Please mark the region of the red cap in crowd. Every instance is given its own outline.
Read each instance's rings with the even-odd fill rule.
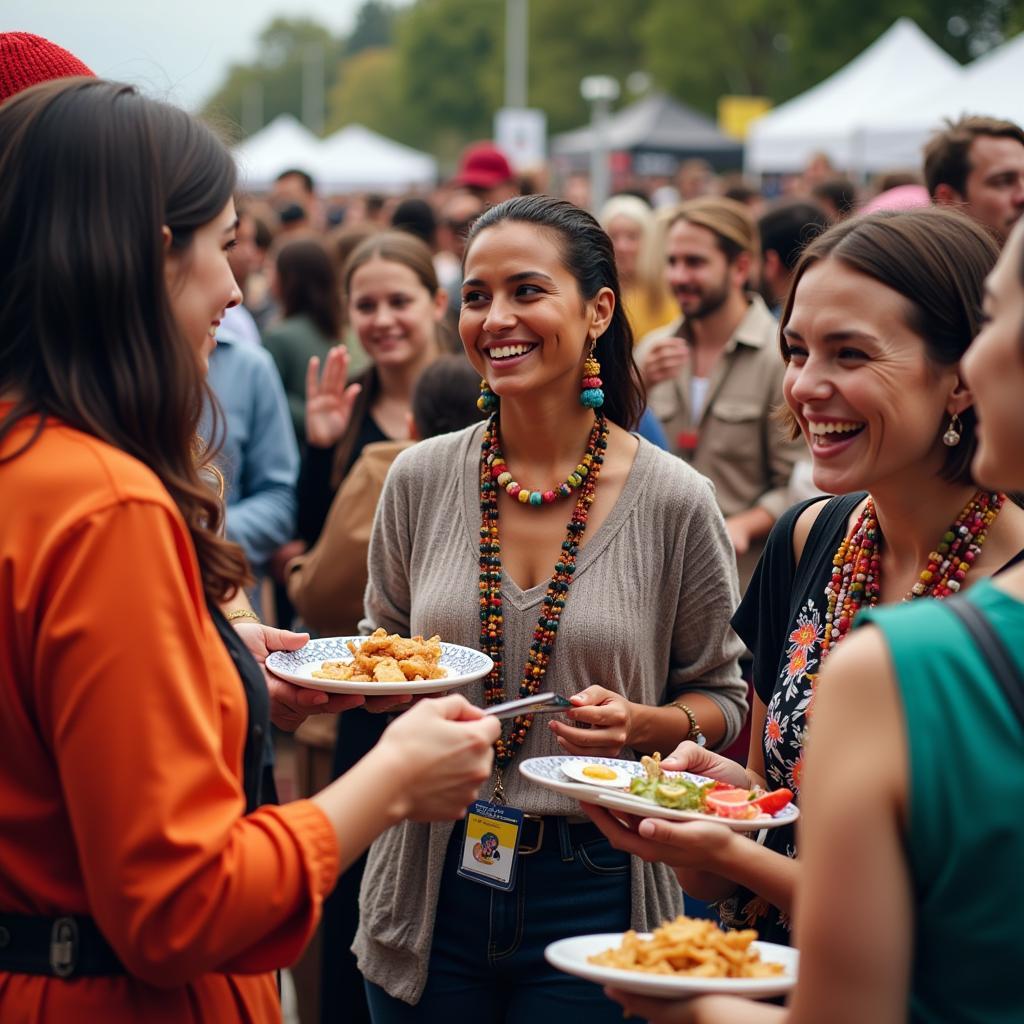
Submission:
[[[504,153],[491,142],[480,142],[470,146],[463,152],[458,172],[454,180],[454,184],[471,188],[489,189],[512,180],[514,176],[510,163]]]
[[[21,91],[41,82],[68,77],[80,76],[95,77],[93,71],[70,52],[45,38],[26,32],[0,33],[0,102]]]

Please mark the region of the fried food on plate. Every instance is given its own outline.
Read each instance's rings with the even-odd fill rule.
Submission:
[[[439,636],[435,635],[426,640],[421,636],[406,638],[388,634],[382,627],[360,642],[348,641],[347,645],[354,655],[352,660],[332,660],[323,662],[320,669],[313,670],[312,676],[318,679],[359,682],[399,682],[444,679],[448,671],[439,664],[442,652]]]
[[[785,972],[782,964],[761,962],[759,953],[750,946],[758,938],[755,930],[724,931],[711,921],[680,916],[656,929],[649,938],[643,938],[631,930],[624,933],[620,946],[589,957],[590,962],[601,966],[657,974],[695,977],[740,978],[775,977]]]

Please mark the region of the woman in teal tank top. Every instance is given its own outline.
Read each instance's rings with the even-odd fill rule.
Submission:
[[[1024,1017],[1024,958],[1020,953],[1021,870],[1024,865],[1024,728],[1004,688],[1020,682],[996,678],[948,603],[914,602],[861,614],[855,634],[832,656],[819,678],[803,792],[801,854],[804,866],[796,903],[796,939],[801,951],[800,979],[786,1010],[718,996],[677,1003],[611,993],[629,1012],[659,1024],[768,1021],[891,1024],[898,1021],[1018,1024]],[[963,367],[980,419],[980,444],[971,469],[985,486],[1024,492],[1024,224],[1020,222],[986,285],[987,325],[969,351]],[[1015,566],[994,580],[979,581],[962,599],[981,611],[1024,672],[1024,566]]]

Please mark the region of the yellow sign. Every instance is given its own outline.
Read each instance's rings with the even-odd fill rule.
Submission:
[[[745,138],[751,122],[771,109],[772,104],[768,98],[757,96],[728,95],[718,98],[718,124],[720,131],[729,136],[741,140]]]

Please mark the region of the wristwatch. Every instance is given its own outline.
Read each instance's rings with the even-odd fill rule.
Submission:
[[[685,739],[695,742],[700,747],[706,746],[706,737],[702,731],[694,713],[690,707],[680,701],[673,701],[669,705],[677,708],[685,714],[689,721],[689,731]]]

